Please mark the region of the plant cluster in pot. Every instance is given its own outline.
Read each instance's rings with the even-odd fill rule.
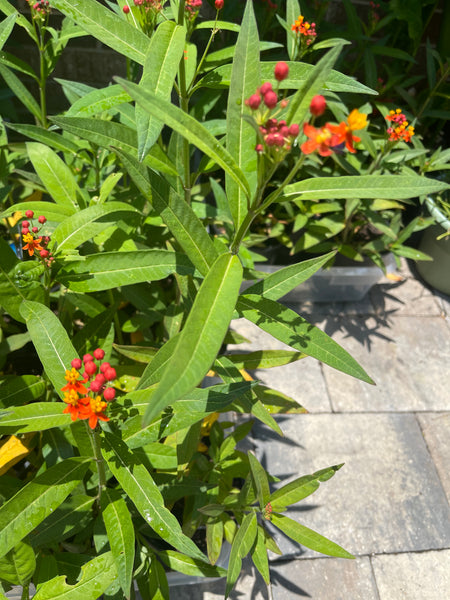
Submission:
[[[416,177],[440,168],[445,157],[430,153],[414,135],[414,129],[400,109],[388,111],[384,106],[377,106],[372,124],[365,122],[359,115],[372,112],[372,107],[367,104],[349,116],[348,129],[355,130],[357,134],[337,146],[333,146],[333,138],[342,127],[329,122],[331,111],[336,119],[343,118],[344,108],[333,94],[327,94],[329,102],[322,96],[315,96],[310,106],[311,121],[323,123],[322,127],[305,126],[304,131],[308,138],[301,146],[305,159],[300,169],[301,176],[315,175],[314,186],[301,183],[288,184],[280,194],[266,202],[265,210],[254,220],[247,244],[254,254],[255,268],[261,273],[271,273],[282,265],[295,263],[312,255],[331,251],[335,253],[324,267],[286,297],[287,301],[345,301],[362,299],[369,289],[386,274],[394,271],[401,256],[417,260],[430,260],[427,255],[406,243],[413,234],[430,226],[433,219],[422,217],[418,200],[428,183],[425,178],[422,185]],[[392,177],[388,186],[380,185],[378,189],[351,190],[352,179],[356,176],[370,184],[375,182],[378,174],[388,174]],[[414,216],[405,219],[404,214],[412,211]]]
[[[431,286],[441,292],[450,295],[450,205],[445,194],[435,197],[427,197],[425,201],[428,210],[434,220],[435,224],[424,232],[419,245],[419,250],[425,253],[433,259],[432,263],[419,261],[417,263],[417,270],[422,278]]]
[[[244,243],[254,220],[274,202],[289,203],[307,190],[326,189],[335,198],[345,189],[349,198],[377,198],[396,184],[396,199],[410,198],[417,187],[429,193],[446,188],[445,184],[414,175],[299,176],[309,153],[297,142],[309,116],[309,104],[324,89],[370,93],[369,89],[332,70],[343,44],[338,40],[313,66],[291,61],[262,61],[252,2],[247,2],[240,27],[219,20],[222,0],[216,0],[216,20],[202,21],[196,0],[166,3],[77,3],[67,0],[31,4],[31,23],[6,0],[1,0],[0,9],[7,17],[0,26],[3,42],[15,27],[22,27],[39,46],[41,71],[32,78],[39,88],[39,102],[30,95],[13,71],[15,67],[34,73],[11,56],[0,70],[12,93],[36,118],[36,124],[15,123],[2,130],[2,164],[8,184],[3,190],[0,286],[2,365],[0,384],[1,419],[0,593],[4,596],[15,583],[22,587],[22,600],[27,600],[35,587],[34,600],[77,597],[85,600],[135,598],[135,583],[143,600],[170,597],[166,569],[203,577],[226,576],[226,597],[233,589],[247,554],[269,586],[268,550],[280,552],[267,527],[268,522],[296,542],[328,555],[351,558],[350,552],[284,514],[288,507],[312,493],[343,465],[333,465],[270,489],[274,480],[255,456],[237,446],[251,434],[254,418],[281,434],[275,414],[305,412],[297,403],[249,378],[248,370],[286,364],[309,356],[371,384],[365,370],[338,344],[278,300],[332,258],[329,254],[281,270],[239,292],[254,263]],[[130,60],[129,77],[99,90],[76,81],[61,84],[71,106],[65,114],[47,115],[45,83],[67,38],[88,34]],[[226,354],[226,343],[240,339],[228,329],[234,316],[243,317],[292,348],[286,351]],[[327,144],[333,154],[344,139],[353,149],[355,123],[345,115]],[[15,352],[24,348],[35,358],[33,370],[17,371]],[[216,565],[224,540],[231,544],[227,571]],[[210,54],[219,26],[230,45]],[[61,29],[49,27],[55,7],[66,16]],[[209,372],[221,380],[216,385],[201,387]],[[300,11],[297,3],[289,0],[287,20]],[[239,416],[238,421],[218,418],[231,411]],[[196,539],[204,530],[203,547]],[[215,205],[205,202],[213,193]],[[359,125],[366,118],[357,111]]]

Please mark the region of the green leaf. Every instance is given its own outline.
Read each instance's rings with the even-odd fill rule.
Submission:
[[[70,415],[62,413],[66,405],[61,403],[47,402],[35,402],[24,406],[10,407],[6,413],[0,414],[0,433],[24,433],[38,431],[42,431],[54,427],[69,426],[71,423]]]
[[[139,211],[130,205],[120,202],[112,201],[104,204],[91,206],[78,212],[58,225],[52,236],[52,241],[55,245],[55,252],[60,252],[63,250],[74,249],[86,241],[94,237],[99,233],[117,222],[118,219],[122,216],[129,219],[132,214],[139,215]]]
[[[63,395],[61,388],[67,383],[65,379],[65,370],[69,368],[72,360],[77,356],[76,352],[71,343],[67,333],[57,316],[48,308],[44,305],[33,301],[24,301],[21,306],[21,314],[25,320],[34,345],[46,372],[55,389],[62,399]]]
[[[342,44],[331,49],[321,58],[310,72],[307,78],[290,101],[288,108],[286,119],[288,123],[298,123],[301,125],[305,120],[309,112],[310,101],[313,97],[321,92],[342,49]]]
[[[307,355],[301,352],[297,352],[286,350],[267,350],[263,351],[258,351],[241,354],[231,354],[226,357],[239,369],[251,370],[272,368],[277,366],[281,366],[305,358]]]
[[[245,515],[233,541],[228,568],[225,595],[225,600],[229,595],[240,574],[242,565],[242,560],[250,550],[257,534],[257,521],[255,512]]]
[[[37,201],[29,201],[27,202],[17,203],[0,214],[0,217],[6,217],[19,211],[23,213],[27,210],[32,210],[36,213],[45,215],[49,221],[61,222],[67,217],[73,214],[73,209],[68,207],[55,204],[51,202]]]
[[[37,399],[44,394],[46,388],[45,383],[41,378],[33,375],[25,375],[21,376],[13,376],[9,377],[0,384],[0,407],[3,408],[20,404],[25,404]]]
[[[127,285],[143,282],[160,280],[173,273],[178,273],[183,275],[194,274],[194,268],[185,254],[162,250],[140,250],[127,252],[105,252],[86,256],[84,260],[69,262],[58,274],[58,280],[73,291],[84,292],[92,292],[105,290]]]
[[[258,524],[257,531],[257,535],[253,546],[250,552],[253,562],[265,581],[266,585],[270,585],[270,574],[267,551],[266,545],[265,543],[266,539],[266,535],[264,530],[262,526]]]
[[[271,274],[264,279],[246,289],[245,294],[256,294],[272,300],[277,300],[308,279],[336,254],[331,252],[322,256],[311,259],[285,267]]]
[[[270,494],[269,483],[267,473],[254,455],[250,452],[248,452],[248,456],[250,468],[256,492],[256,495],[261,509],[263,511],[269,500]]]
[[[17,13],[17,8],[11,4],[8,0],[0,0],[0,9],[6,16],[15,15],[17,20],[17,24],[23,27],[28,33],[32,39],[36,40],[36,36],[33,25],[31,24],[25,16]]]
[[[18,16],[18,12],[14,12],[5,19],[0,23],[0,50],[2,49],[14,27],[14,25]]]
[[[276,490],[270,497],[270,503],[275,511],[283,510],[290,505],[300,501],[314,492],[319,487],[320,483],[328,480],[344,465],[342,464],[326,468],[312,474],[300,477]]]
[[[125,596],[129,599],[132,581],[135,551],[135,536],[133,522],[127,504],[118,491],[105,488],[102,493],[101,502],[103,519],[105,524],[109,542],[116,566],[120,584]]]
[[[371,379],[356,361],[339,345],[322,331],[309,323],[295,312],[274,301],[255,295],[240,295],[236,307],[240,315],[246,318],[268,333],[284,343],[319,360],[332,367],[368,383],[374,383]]]
[[[354,558],[354,556],[338,545],[314,531],[299,523],[283,515],[276,513],[271,513],[271,522],[290,538],[299,543],[311,549],[326,555],[343,558]]]
[[[179,399],[198,385],[212,364],[219,350],[226,333],[233,314],[235,304],[242,278],[242,267],[237,256],[223,253],[216,261],[202,283],[172,356],[165,369],[163,376],[144,417],[144,423],[148,424],[162,409]],[[172,376],[176,373],[177,377]]]
[[[41,272],[34,264],[27,265],[20,262],[15,254],[4,239],[0,238],[0,305],[10,316],[22,323],[24,320],[20,312],[20,308],[23,302],[28,298],[32,298],[36,300],[44,300],[44,292],[39,279]]]
[[[259,53],[259,37],[252,2],[247,2],[234,54],[227,108],[227,137],[226,146],[228,151],[242,170],[249,184],[251,196],[255,192],[257,181],[257,154],[254,149],[255,132],[252,125],[243,118],[243,113],[245,106],[245,100],[252,95],[260,84]],[[226,175],[226,188],[230,209],[236,230],[238,230],[247,212],[247,194],[230,172]]]
[[[107,148],[111,147],[118,148],[135,155],[137,151],[137,136],[136,131],[122,124],[106,120],[83,117],[51,117],[50,120],[63,129],[71,133],[89,141],[99,146]]]
[[[56,0],[52,3],[52,7],[60,11],[98,40],[139,64],[143,64],[149,41],[146,35],[115,13],[103,6],[95,0],[84,0],[80,5],[70,0]]]
[[[322,86],[325,91],[357,93],[376,95],[377,92],[351,78],[336,71],[331,71]],[[279,89],[300,89],[308,78],[315,67],[309,64],[288,61],[289,71],[288,78],[279,83]],[[231,78],[231,65],[224,65],[207,74],[200,82],[199,87],[205,87],[216,88],[220,89],[229,87]],[[277,62],[261,62],[260,66],[261,70],[261,80],[270,82],[278,86],[278,82],[274,78],[274,68]],[[346,44],[345,40],[342,40],[341,47]]]
[[[83,96],[74,102],[64,116],[73,117],[87,117],[108,111],[113,108],[122,104],[131,102],[131,98],[119,85],[115,84],[100,89],[96,89]]]
[[[20,542],[0,559],[0,580],[4,580],[10,584],[24,586],[30,582],[36,568],[36,560],[33,548],[28,543]]]
[[[41,111],[40,107],[32,95],[16,75],[6,66],[0,63],[0,73],[7,85],[17,98],[34,116],[40,123]]]
[[[33,600],[97,600],[108,588],[113,580],[117,578],[117,572],[113,557],[111,552],[106,552],[96,557],[81,567],[81,576],[75,584],[71,585],[67,584],[65,575],[56,577],[42,584],[33,597]]]
[[[242,188],[247,197],[250,193],[249,186],[244,174],[230,154],[224,148],[218,140],[197,120],[179,108],[157,96],[152,92],[142,90],[139,86],[121,78],[116,78],[118,82],[142,108],[184,137],[211,158],[231,176]]]
[[[223,521],[219,519],[215,521],[211,521],[206,523],[206,532],[207,552],[209,560],[214,565],[217,561],[219,557],[221,552],[224,534],[224,528]]]
[[[0,527],[2,534],[0,541],[0,558],[8,552],[59,506],[73,489],[80,483],[83,476],[88,467],[89,459],[83,458],[68,458],[52,467],[27,484],[0,508]]]
[[[295,33],[291,29],[297,18],[302,14],[300,6],[298,0],[287,0],[286,5],[286,22],[287,28],[286,32],[287,36],[286,44],[288,55],[291,60],[295,60],[297,46]]]
[[[144,90],[150,90],[157,96],[169,102],[174,82],[183,53],[185,43],[186,31],[184,27],[180,27],[170,20],[161,24],[151,38],[145,59],[143,73],[139,86]],[[141,162],[150,148],[156,142],[163,127],[164,122],[149,114],[137,103],[136,108],[136,122],[138,138],[138,157]]]
[[[289,199],[312,200],[362,198],[384,198],[394,200],[401,200],[445,190],[450,186],[444,182],[416,175],[368,175],[366,176],[358,176],[320,177],[308,179],[286,186],[281,197],[282,201]]]
[[[163,498],[156,484],[149,473],[136,454],[132,452],[120,438],[106,432],[102,439],[102,451],[111,471],[146,522],[155,532],[160,537],[180,551],[194,558],[205,560],[204,556],[191,539],[183,534],[181,527],[176,518],[164,505]]]
[[[21,124],[5,123],[8,128],[18,132],[29,138],[47,145],[59,151],[74,153],[76,154],[80,149],[79,146],[70,140],[55,132],[46,130],[39,126],[28,124]]]
[[[87,527],[93,518],[91,508],[96,498],[82,494],[76,494],[69,497],[41,523],[31,535],[30,539],[34,548],[44,547],[53,544],[57,544]]]
[[[35,142],[27,142],[26,145],[28,154],[31,161],[36,172],[50,195],[56,203],[66,207],[74,212],[78,209],[77,192],[81,197],[81,192],[71,170],[61,158],[47,145]]]
[[[199,560],[197,560],[174,551],[167,550],[158,552],[158,556],[170,569],[187,575],[205,577],[222,577],[226,575],[226,569],[218,566],[214,566]]]

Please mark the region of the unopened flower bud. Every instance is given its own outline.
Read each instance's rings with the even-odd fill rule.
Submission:
[[[86,365],[87,362],[93,361],[93,356],[90,354],[85,354],[83,357],[83,363]]]
[[[100,366],[100,372],[104,374],[107,369],[110,368],[110,363],[108,362],[103,362]]]
[[[115,392],[114,388],[109,387],[104,390],[103,395],[104,399],[108,401],[112,401],[115,397]]]
[[[292,124],[289,128],[289,135],[296,137],[299,135],[299,125],[297,124]]]
[[[71,361],[71,366],[77,370],[81,369],[82,363],[81,359],[77,358],[76,358]]]
[[[124,13],[127,14],[130,12],[130,7],[128,5],[124,5],[123,10]]]
[[[100,392],[102,385],[101,383],[96,380],[95,380],[91,382],[90,386],[90,390],[95,393],[96,393]]]
[[[274,71],[274,75],[277,81],[282,81],[288,77],[289,71],[289,67],[286,62],[281,61],[276,64]]]
[[[45,249],[44,249],[40,251],[40,257],[43,258],[47,258],[49,255],[49,251]]]
[[[85,370],[88,375],[91,376],[97,371],[97,366],[93,361],[89,361],[85,363]]]
[[[269,109],[273,109],[277,105],[278,99],[277,95],[276,93],[272,91],[268,91],[264,96],[264,103]]]
[[[217,10],[221,10],[223,8],[224,4],[224,0],[215,0],[215,7]]]
[[[96,380],[100,385],[101,387],[106,381],[106,379],[103,373],[98,373],[95,378],[95,382]]]
[[[98,360],[102,360],[104,358],[105,354],[104,350],[97,348],[93,353],[94,357]]]
[[[272,86],[270,82],[267,82],[263,84],[260,89],[260,93],[264,96],[267,92],[272,91]]]
[[[259,153],[262,153],[263,151],[263,145],[261,144],[257,144],[255,148],[255,151]]]
[[[22,228],[28,228],[30,224],[27,220],[23,220],[25,221],[22,221]]]
[[[106,379],[106,380],[111,381],[115,379],[116,379],[117,375],[116,376],[116,371],[114,368],[110,367],[109,368],[105,370],[104,375]]]
[[[34,213],[32,210],[27,210],[25,213],[25,215],[26,217],[31,219],[32,217],[33,219]]]
[[[254,94],[247,100],[246,104],[253,110],[257,110],[260,105],[261,101],[261,98],[259,94]]]
[[[40,215],[38,218],[38,222],[41,224],[44,224],[47,220],[45,216],[44,215]]]
[[[39,227],[34,226],[33,228],[32,226],[32,231],[33,233],[37,233],[39,229],[37,228]]]
[[[316,116],[320,116],[325,112],[326,106],[326,102],[325,98],[321,95],[317,95],[312,98],[310,105],[310,111],[312,115]]]

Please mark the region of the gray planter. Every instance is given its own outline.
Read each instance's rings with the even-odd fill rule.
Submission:
[[[382,279],[384,275],[383,271],[371,261],[366,264],[362,263],[360,267],[358,262],[351,266],[334,266],[328,269],[321,269],[310,278],[283,297],[284,301],[293,303],[309,301],[316,302],[334,302],[359,301],[365,296],[371,287]],[[257,270],[267,273],[272,273],[283,267],[279,265],[270,265],[262,263],[254,265]],[[389,253],[383,258],[387,273],[395,271],[396,265],[393,255]]]
[[[446,231],[439,225],[435,225],[425,230],[419,246],[419,250],[426,253],[433,258],[433,261],[418,261],[416,266],[421,277],[431,286],[441,292],[450,295],[450,236],[446,238],[435,239]]]

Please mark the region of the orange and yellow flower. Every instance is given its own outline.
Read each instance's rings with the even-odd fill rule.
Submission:
[[[406,116],[402,113],[400,108],[390,111],[386,119],[392,123],[391,127],[387,128],[387,132],[389,136],[389,141],[403,141],[407,143],[411,141],[412,136],[415,134],[414,127],[409,125]]]
[[[303,130],[305,134],[309,139],[301,145],[301,151],[305,154],[310,154],[316,150],[322,156],[328,156],[332,154],[332,147],[334,145],[334,137],[328,126],[324,126],[320,128],[316,128],[306,122],[303,127]]]
[[[29,256],[33,256],[35,251],[41,251],[45,249],[39,244],[42,240],[42,237],[35,239],[31,233],[26,233],[28,234],[23,235],[23,242],[26,242],[22,249],[28,251]]]
[[[109,418],[103,413],[107,407],[107,402],[103,401],[99,395],[94,398],[90,397],[85,399],[89,402],[80,410],[80,419],[84,420],[88,419],[89,426],[93,429],[97,426],[98,420],[109,421]]]
[[[345,142],[345,146],[350,153],[355,153],[356,151],[352,143],[362,141],[359,137],[354,135],[353,131],[364,129],[367,125],[367,115],[358,111],[356,108],[348,116],[347,122],[342,122],[338,125],[327,124],[327,128],[330,130],[334,137],[332,146],[336,146]]]

